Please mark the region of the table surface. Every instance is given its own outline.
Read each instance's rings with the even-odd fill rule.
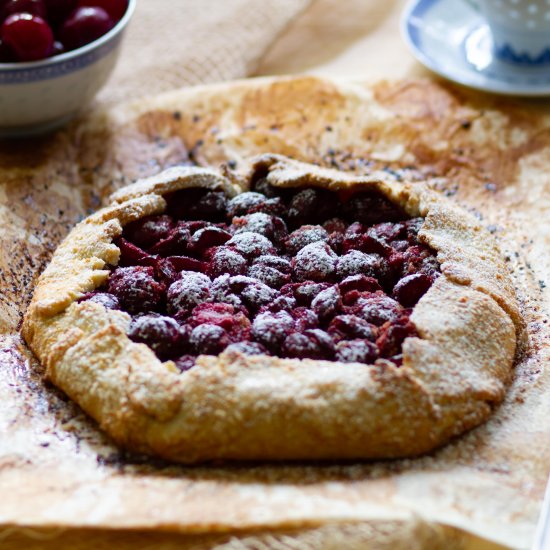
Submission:
[[[94,108],[145,95],[154,94],[183,86],[260,75],[276,75],[306,73],[351,77],[363,80],[371,79],[434,76],[414,60],[399,34],[399,19],[405,0],[269,0],[260,4],[247,0],[228,0],[223,3],[215,0],[139,0],[135,16],[128,31],[120,61],[112,77],[95,102]],[[75,531],[63,533],[43,534],[31,533],[5,533],[0,536],[0,548],[72,548],[161,548],[165,550],[193,546],[178,535],[162,534],[124,534],[113,532]],[[497,548],[490,544],[473,540],[470,548]],[[535,103],[537,109],[547,110],[548,102]]]

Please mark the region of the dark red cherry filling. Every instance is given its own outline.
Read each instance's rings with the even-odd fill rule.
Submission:
[[[382,358],[401,365],[403,340],[417,334],[409,314],[440,273],[435,253],[417,238],[423,219],[408,219],[400,209],[379,194],[367,191],[344,195],[316,188],[276,189],[262,179],[255,184],[255,190],[229,199],[221,192],[195,188],[166,195],[168,206],[166,214],[148,217],[127,225],[116,243],[121,251],[119,266],[114,268],[105,286],[81,298],[111,308],[128,312],[132,317],[128,335],[133,341],[147,344],[161,360],[173,359],[181,372],[193,367],[198,354],[216,355],[227,349],[247,354],[371,364]]]

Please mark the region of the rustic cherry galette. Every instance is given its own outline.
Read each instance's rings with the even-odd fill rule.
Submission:
[[[426,452],[486,419],[494,405],[502,399],[523,331],[513,288],[492,238],[473,218],[421,184],[409,185],[371,177],[356,177],[271,155],[257,158],[247,178],[207,168],[177,167],[117,192],[112,204],[80,223],[60,246],[38,284],[23,326],[23,335],[47,369],[47,376],[88,412],[121,446],[181,462],[215,459],[297,459],[399,457]]]

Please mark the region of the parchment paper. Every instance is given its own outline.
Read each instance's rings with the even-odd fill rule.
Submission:
[[[494,105],[429,82],[401,82],[371,86],[299,78],[295,80],[244,82],[173,93],[99,114],[48,140],[12,145],[0,153],[2,324],[5,333],[0,354],[0,518],[6,548],[17,547],[30,533],[20,527],[36,528],[43,548],[74,540],[74,531],[59,536],[58,529],[85,529],[76,547],[113,542],[114,533],[96,532],[89,529],[174,531],[189,536],[183,540],[192,548],[276,548],[284,546],[302,548],[407,548],[530,547],[550,463],[547,278],[548,274],[548,162],[550,158],[550,117],[506,104]],[[186,468],[153,462],[119,452],[76,407],[59,392],[41,381],[41,370],[18,339],[16,328],[38,272],[68,228],[122,184],[186,159],[189,149],[204,164],[231,158],[245,164],[247,156],[265,148],[268,139],[270,150],[330,164],[327,152],[339,147],[350,167],[362,171],[383,167],[404,170],[410,179],[430,177],[437,189],[473,209],[499,240],[509,262],[529,326],[531,344],[528,354],[518,362],[515,378],[506,399],[488,423],[431,455],[420,459],[356,464],[216,465]],[[354,158],[372,158],[371,165],[351,163]],[[120,546],[137,539],[120,535]],[[159,537],[168,549],[174,540]],[[310,123],[296,124],[298,114]],[[276,120],[277,139],[270,138]]]

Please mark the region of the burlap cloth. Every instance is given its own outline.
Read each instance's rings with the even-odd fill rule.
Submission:
[[[0,549],[106,548],[158,549],[187,548],[366,548],[375,539],[378,548],[494,549],[503,547],[528,548],[532,540],[548,471],[540,457],[550,457],[548,420],[550,378],[544,368],[548,361],[546,298],[525,302],[531,327],[532,355],[521,362],[509,399],[488,428],[468,436],[475,446],[462,445],[462,452],[454,455],[454,445],[431,458],[366,465],[282,466],[267,478],[262,466],[184,469],[160,466],[153,475],[134,462],[124,463],[81,412],[43,382],[17,341],[16,328],[25,303],[13,303],[14,287],[7,294],[2,286],[0,324],[3,333],[0,354]],[[308,72],[370,79],[428,74],[414,62],[398,35],[398,20],[403,1],[351,0],[140,0],[117,69],[93,108],[193,84],[214,82],[252,75]],[[40,270],[71,223],[52,225],[44,218],[51,244],[27,242],[23,254],[9,249],[10,215],[24,220],[26,207],[36,209],[32,193],[25,194],[25,185],[48,185],[34,180],[27,144],[0,145],[0,214],[4,218],[0,264],[2,281],[23,290],[31,284],[23,273]],[[533,166],[526,166],[526,183],[519,195],[506,197],[506,216],[486,208],[485,213],[500,223],[509,215],[516,226],[527,222],[520,207],[529,202],[537,222],[536,246],[528,238],[517,252],[516,270],[527,273],[524,287],[529,294],[542,287],[550,265],[541,259],[548,239],[542,205],[548,205],[549,182],[543,175],[548,164],[549,120],[528,135],[531,145],[539,140]],[[239,518],[239,499],[265,486],[265,505],[291,510],[316,508],[321,521],[296,521],[303,526],[297,531],[289,520],[285,529],[239,532],[237,520],[234,531],[216,533],[208,530],[207,517],[200,532],[185,532],[186,514],[195,513],[200,524],[202,506],[213,508],[211,495],[227,508],[227,517]],[[130,476],[143,501],[135,503],[136,517],[117,517],[117,500],[126,498],[117,483]],[[181,507],[181,523],[162,524],[163,533],[155,530],[155,509]],[[54,209],[44,193],[44,211],[49,216],[57,209],[60,220],[79,196],[68,193]],[[65,523],[56,528],[45,528],[49,516],[55,526],[65,497],[70,504]],[[478,511],[460,508],[474,489],[479,496]],[[59,484],[58,453],[68,456],[64,482]],[[530,105],[532,120],[546,109],[544,102]],[[441,484],[436,498],[425,490],[435,479]],[[493,446],[508,449],[500,462],[491,454]],[[34,487],[44,487],[56,498],[44,500]],[[501,439],[513,431],[514,448],[507,448]],[[260,526],[264,503],[256,502],[254,511]],[[521,475],[509,471],[514,461],[522,460]],[[14,511],[22,502],[29,514],[17,517]],[[88,471],[86,484],[78,484],[79,471]],[[47,156],[49,147],[42,142],[36,150]],[[10,257],[24,257],[20,265],[10,265]],[[535,194],[529,192],[529,175],[532,171]],[[15,192],[10,178],[23,182]],[[395,488],[396,497],[387,494],[388,483]],[[40,468],[36,468],[33,453],[40,454]],[[459,476],[464,490],[450,480]],[[64,148],[55,148],[61,164]],[[377,507],[376,502],[391,503],[391,508]],[[477,206],[491,203],[484,195]],[[23,415],[28,413],[34,420],[28,425]],[[365,518],[380,518],[374,523],[361,521]],[[405,527],[394,529],[400,517]],[[525,150],[517,156],[528,162]],[[136,524],[148,530],[135,533]],[[448,522],[430,521],[445,516]],[[49,487],[48,466],[53,474]],[[530,261],[539,266],[531,272]],[[482,515],[490,508],[492,517]],[[516,419],[509,416],[521,409]]]

